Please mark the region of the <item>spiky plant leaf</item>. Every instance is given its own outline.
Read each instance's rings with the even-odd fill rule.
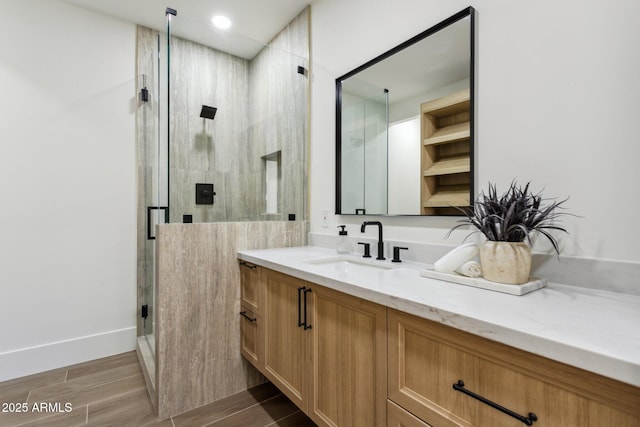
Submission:
[[[562,215],[568,215],[564,212],[557,212],[556,209],[564,209],[563,205],[568,199],[553,201],[543,207],[544,200],[540,194],[534,194],[529,190],[530,182],[521,188],[514,180],[507,191],[499,196],[495,184],[489,184],[487,193],[482,192],[473,206],[465,208],[458,208],[466,217],[450,230],[447,236],[457,228],[469,225],[473,226],[490,241],[521,242],[526,239],[531,243],[530,234],[535,231],[546,237],[551,243],[555,251],[559,255],[559,246],[557,240],[548,230],[567,232],[565,228],[555,225],[555,221]]]

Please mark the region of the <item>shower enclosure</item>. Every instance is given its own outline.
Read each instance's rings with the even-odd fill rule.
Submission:
[[[208,21],[186,16],[167,8],[167,29],[162,32],[138,26],[137,72],[138,188],[138,344],[148,369],[153,372],[154,340],[155,234],[156,225],[170,222],[191,223],[229,221],[308,220],[307,187],[308,104],[309,76],[308,10],[303,11],[267,44],[261,45],[257,54],[247,58],[238,56],[175,36],[171,30],[176,20],[182,20],[214,38],[259,43],[239,34],[222,35],[211,28]]]

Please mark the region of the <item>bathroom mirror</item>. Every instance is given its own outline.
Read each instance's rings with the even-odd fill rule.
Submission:
[[[474,98],[474,10],[470,7],[463,10],[346,74],[336,79],[336,214],[394,215],[460,215],[455,206],[467,206],[472,203],[474,191]]]

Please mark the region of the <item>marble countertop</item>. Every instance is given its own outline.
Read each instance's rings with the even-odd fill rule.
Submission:
[[[345,271],[326,264],[316,264],[309,262],[339,256],[334,249],[307,246],[290,248],[239,251],[237,258],[427,319],[431,320],[539,355],[636,386],[640,387],[640,296],[603,291],[551,283],[547,287],[522,296],[517,296],[445,282],[420,276],[419,272],[426,265],[408,262],[393,264],[389,261],[370,261],[393,269],[359,269],[357,273]],[[361,255],[349,254],[355,261],[363,261]]]

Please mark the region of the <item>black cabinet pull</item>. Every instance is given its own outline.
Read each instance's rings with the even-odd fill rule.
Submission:
[[[525,417],[508,409],[473,392],[469,390],[464,388],[464,383],[462,380],[458,380],[458,382],[453,384],[453,390],[459,391],[492,407],[512,417],[517,419],[523,423],[529,426],[533,425],[534,422],[538,420],[536,414],[531,412]]]
[[[257,320],[257,318],[252,318],[248,316],[246,311],[241,311],[239,314],[248,320],[252,322],[256,322]]]
[[[245,261],[239,261],[240,265],[250,269],[256,269],[257,267],[256,265],[249,263]]]
[[[304,326],[305,324],[302,319],[302,312],[301,305],[302,299],[301,292],[305,290],[307,288],[303,287],[299,287],[298,290],[298,296],[297,294],[298,302],[298,327]]]
[[[313,291],[309,288],[304,288],[303,291],[304,296],[304,300],[303,305],[304,303],[304,318],[303,329],[306,330],[310,329],[313,327],[308,323],[307,314],[307,294]]]

